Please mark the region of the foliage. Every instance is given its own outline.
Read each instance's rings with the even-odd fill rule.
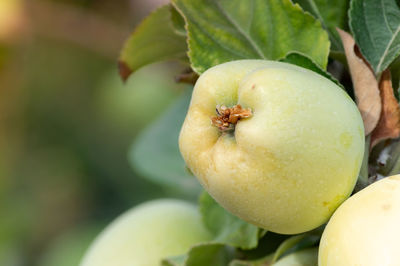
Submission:
[[[378,74],[385,70],[400,54],[400,10],[395,0],[352,0],[351,7],[349,12],[350,16],[350,27],[357,43],[363,55],[368,61],[376,74]]]
[[[132,147],[129,155],[129,159],[134,169],[143,176],[154,182],[162,185],[167,188],[180,192],[190,198],[196,198],[200,191],[200,186],[190,172],[185,168],[185,164],[179,152],[178,143],[178,139],[180,127],[185,117],[185,111],[189,105],[190,95],[189,89],[157,120],[139,135]]]
[[[328,0],[295,0],[294,2],[299,4],[304,10],[309,12],[316,18],[321,21],[321,23],[328,33],[330,38],[331,44],[331,49],[334,51],[341,51],[343,50],[340,38],[336,30],[336,27],[347,29],[347,21],[348,17],[347,13],[349,6],[349,0],[336,0],[334,4]]]
[[[226,211],[207,193],[204,191],[199,200],[200,210],[202,214],[204,223],[207,227],[214,235],[214,242],[225,244],[235,247],[238,247],[244,249],[251,249],[256,247],[258,243],[258,238],[260,234],[260,229],[253,225],[247,223]]]
[[[322,28],[320,23],[288,0],[279,0],[265,1],[253,0],[249,1],[233,0],[206,1],[174,0],[173,4],[179,10],[186,20],[188,32],[189,54],[192,67],[198,74],[213,66],[221,63],[238,59],[255,58],[275,60],[283,58],[289,51],[296,51],[310,56],[322,68],[326,67],[329,50],[329,43],[327,34]]]
[[[175,34],[174,28],[171,21],[170,6],[164,6],[155,11],[138,27],[127,41],[122,51],[120,59],[120,72],[126,80],[131,73],[144,66],[161,60],[174,59],[186,59],[186,46],[185,37]]]

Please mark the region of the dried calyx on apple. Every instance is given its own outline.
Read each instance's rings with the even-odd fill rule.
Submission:
[[[354,102],[343,90],[330,80],[311,71],[291,64],[262,60],[241,60],[225,63],[211,68],[201,75],[194,88],[191,103],[185,121],[181,130],[179,142],[180,150],[187,165],[210,195],[227,210],[246,221],[273,232],[288,234],[294,234],[311,230],[326,222],[333,212],[352,193],[360,168],[364,151],[364,128],[360,114]]]
[[[217,116],[212,117],[211,120],[213,125],[217,127],[220,131],[224,132],[225,131],[234,130],[234,128],[238,121],[243,118],[249,118],[252,114],[252,112],[250,108],[248,108],[244,109],[240,104],[236,105],[232,106],[234,107],[229,108],[224,105],[220,106],[218,105],[216,106],[216,110]]]

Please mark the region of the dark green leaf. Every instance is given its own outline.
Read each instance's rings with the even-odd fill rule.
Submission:
[[[207,228],[215,235],[214,242],[226,244],[234,247],[238,247],[244,249],[249,249],[257,247],[259,232],[259,228],[244,221],[228,212],[217,203],[210,195],[205,192],[204,191],[199,200],[200,210],[203,217],[203,220]]]
[[[233,259],[234,255],[234,248],[230,247],[220,244],[214,244],[210,243],[208,244],[202,244],[194,247],[189,251],[188,256],[186,260],[185,266],[203,266],[207,265],[220,266],[226,266]]]
[[[314,62],[311,59],[304,55],[297,53],[290,53],[286,55],[287,56],[279,61],[283,62],[290,63],[313,71],[329,79],[335,83],[343,89],[345,88],[339,83],[340,82],[327,72],[322,69]]]
[[[395,60],[400,53],[400,10],[395,0],[352,0],[349,14],[350,18],[350,27],[353,33],[355,40],[361,51],[361,52],[374,70],[377,75],[388,67],[391,62]]]
[[[120,70],[121,76],[125,79],[127,79],[131,73],[144,66],[155,62],[174,59],[185,60],[187,56],[186,57],[187,46],[185,37],[176,33],[172,24],[171,17],[171,5],[166,5],[156,10],[147,17],[135,30],[126,42],[120,56]]]
[[[282,242],[291,237],[290,235],[286,235],[278,234],[270,232],[267,232],[263,237],[259,239],[257,247],[253,249],[249,250],[241,250],[242,256],[249,260],[256,261],[261,258],[263,258],[267,255],[271,254],[273,255]]]
[[[271,265],[273,254],[272,254],[263,258],[255,260],[235,260],[230,263],[229,266],[264,266]]]
[[[399,85],[400,81],[400,58],[398,57],[397,57],[390,66],[390,70],[392,75],[392,83],[396,98],[399,100],[399,92],[398,94],[400,87]]]
[[[178,256],[167,258],[162,261],[162,266],[184,266],[185,264],[187,257],[188,257],[186,253],[185,255]]]
[[[186,170],[185,164],[179,152],[178,143],[179,132],[187,111],[190,99],[191,90],[187,90],[184,95],[167,110],[162,116],[139,135],[133,145],[129,154],[129,160],[134,169],[144,177],[149,179],[154,182],[169,188],[178,190],[193,198],[197,196],[202,189],[196,179]],[[147,112],[152,110],[143,110]]]
[[[279,246],[274,255],[272,261],[274,263],[286,252],[300,242],[306,235],[304,234],[301,235],[293,236],[287,239]]]
[[[318,248],[311,248],[313,249],[308,249],[299,251],[288,255],[284,257],[277,262],[271,265],[276,266],[317,266],[318,264]]]
[[[320,20],[323,26],[327,31],[329,35],[332,45],[332,50],[339,51],[343,51],[343,49],[341,41],[336,30],[336,27],[346,30],[347,26],[348,18],[347,13],[349,6],[349,0],[335,0],[334,4],[328,0],[294,0],[294,2],[299,4],[304,10],[309,12],[314,15],[314,17]]]
[[[189,45],[189,55],[193,69],[199,74],[211,67],[224,62],[241,59],[266,59],[275,60],[283,58],[289,51],[297,51],[310,57],[321,67],[325,69],[329,52],[330,41],[327,34],[323,29],[320,23],[309,14],[304,12],[298,5],[294,5],[290,0],[209,0],[200,1],[196,0],[173,0],[172,2],[185,18],[187,24]]]
[[[234,248],[226,246],[222,244],[212,243],[204,243],[192,247],[186,255],[170,258],[163,260],[162,265],[165,266],[204,266],[208,265],[213,266],[226,266],[234,257]]]
[[[255,259],[246,260],[236,260],[231,263],[230,266],[254,266],[275,265],[274,263],[281,265],[285,265],[292,266],[292,264],[279,264],[281,260],[279,259],[283,256],[294,253],[297,254],[297,252],[316,245],[319,241],[321,232],[317,229],[305,234],[294,236],[288,236],[270,233],[268,233],[261,242],[269,239],[268,234],[270,234],[270,241],[274,241],[274,245],[270,247],[275,246],[275,250],[271,250],[267,245],[267,248],[263,248],[264,250],[264,257]],[[245,256],[248,259],[248,255],[246,251]],[[294,261],[293,258],[288,261]],[[296,254],[295,258],[298,257]],[[299,257],[303,257],[302,255]]]
[[[171,18],[174,29],[176,33],[182,35],[182,36],[186,36],[185,22],[184,19],[180,13],[172,6],[171,7]]]

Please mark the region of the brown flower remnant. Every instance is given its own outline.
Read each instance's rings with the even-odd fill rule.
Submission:
[[[238,121],[239,120],[243,118],[248,118],[252,116],[252,112],[250,108],[245,108],[247,109],[242,108],[242,106],[238,104],[230,108],[227,107],[223,105],[221,106],[217,105],[216,110],[217,116],[212,117],[211,120],[213,125],[217,127],[221,131],[226,131],[233,130],[235,125]]]

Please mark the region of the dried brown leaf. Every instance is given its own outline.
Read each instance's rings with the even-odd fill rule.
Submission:
[[[356,53],[357,49],[358,49],[353,38],[349,33],[337,28],[337,30],[341,38],[349,67],[354,89],[357,105],[359,109],[364,123],[365,131],[365,135],[369,135],[374,129],[378,123],[380,116],[382,107],[381,102],[377,79],[376,78],[372,69],[360,53]]]
[[[391,74],[389,69],[382,72],[381,78],[379,83],[379,87],[382,105],[382,109],[381,116],[378,123],[376,127],[373,131],[371,135],[371,148],[373,147],[381,141],[391,138],[396,138],[400,136],[400,109],[399,104],[396,99],[394,95],[391,78]]]

